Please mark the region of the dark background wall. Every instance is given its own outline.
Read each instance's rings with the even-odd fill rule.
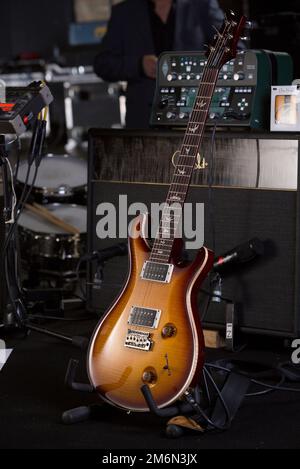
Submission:
[[[70,50],[68,46],[68,25],[74,20],[73,9],[73,0],[0,0],[1,25],[0,30],[0,59],[10,59],[24,53],[35,53],[48,60],[53,58],[53,51],[56,45],[61,51]],[[218,0],[223,9],[231,8],[239,14],[243,13],[249,15],[256,25],[256,29],[251,34],[251,47],[286,51],[292,54],[296,64],[296,75],[300,73],[300,66],[298,56],[298,45],[300,41],[300,0],[286,0],[282,2],[265,2],[258,0]],[[83,50],[80,57],[86,56],[88,61],[92,62],[93,53],[92,48],[90,55]],[[283,16],[277,13],[289,11],[294,12],[293,16]]]
[[[53,49],[56,45],[63,49],[68,43],[68,26],[73,18],[73,4],[72,0],[53,0],[49,1],[41,0],[0,0],[1,25],[0,32],[0,58],[9,58],[18,56],[25,52],[36,53],[47,58],[53,54]]]

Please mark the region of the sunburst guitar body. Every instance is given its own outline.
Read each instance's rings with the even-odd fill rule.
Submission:
[[[197,289],[211,268],[213,261],[213,253],[206,248],[202,248],[193,262],[188,264],[169,263],[170,278],[161,281],[143,278],[144,265],[152,267],[153,272],[162,270],[149,260],[150,249],[145,239],[136,235],[140,230],[141,218],[137,218],[132,225],[129,241],[130,268],[127,283],[119,298],[97,327],[91,342],[89,353],[89,371],[90,379],[95,389],[104,399],[115,405],[128,410],[139,411],[148,411],[141,389],[142,384],[148,384],[158,406],[163,407],[173,402],[181,396],[187,388],[193,385],[202,368],[204,357],[204,341],[196,301]]]
[[[173,177],[159,224],[158,232],[151,250],[142,234],[146,217],[140,216],[132,222],[129,240],[129,273],[124,289],[94,331],[89,347],[87,368],[91,384],[102,399],[113,405],[129,411],[145,411],[149,410],[141,389],[148,384],[157,407],[163,408],[183,397],[185,393],[199,381],[204,359],[204,341],[196,299],[199,288],[212,266],[214,257],[212,252],[203,246],[193,262],[187,263],[178,261],[178,228],[202,138],[211,100],[222,65],[236,55],[236,46],[245,23],[245,16],[238,23],[232,15],[225,18],[222,31],[217,33],[215,43],[211,48],[180,150]]]

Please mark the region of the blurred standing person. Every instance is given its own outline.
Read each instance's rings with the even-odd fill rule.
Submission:
[[[170,50],[179,51],[188,51],[203,50],[204,45],[211,42],[215,33],[213,26],[220,28],[224,15],[218,4],[218,0],[126,0],[112,8],[112,13],[107,32],[101,45],[101,49],[95,60],[95,72],[103,79],[110,82],[127,81],[126,102],[126,128],[148,128],[151,108],[154,95],[157,61],[158,56],[164,51]]]

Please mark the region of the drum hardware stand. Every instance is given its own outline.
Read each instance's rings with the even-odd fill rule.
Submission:
[[[88,341],[85,337],[81,337],[77,336],[71,337],[31,324],[28,320],[28,311],[27,313],[28,301],[39,298],[44,298],[50,293],[47,291],[24,291],[20,285],[19,260],[19,253],[15,235],[14,233],[8,243],[7,252],[1,252],[1,262],[4,266],[7,278],[6,277],[8,296],[9,300],[6,309],[3,314],[4,328],[13,329],[13,328],[26,330],[26,332],[31,330],[54,337],[72,344],[83,349],[87,347]],[[2,171],[3,181],[4,205],[3,215],[6,222],[9,218],[14,216],[14,207],[12,204],[13,200],[9,190],[10,182],[7,165],[9,166],[5,140],[5,135],[0,135],[0,163]],[[10,223],[5,223],[5,239],[7,239],[10,227]],[[42,143],[40,140],[38,148],[42,149]],[[47,296],[48,301],[50,296]]]

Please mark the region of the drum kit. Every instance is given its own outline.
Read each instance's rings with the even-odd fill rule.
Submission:
[[[75,233],[71,233],[49,219],[42,216],[44,214],[37,211],[29,210],[30,206],[24,209],[18,222],[21,263],[26,286],[30,288],[43,287],[61,288],[66,295],[73,294],[76,290],[77,284],[84,272],[76,273],[76,268],[79,260],[86,251],[86,234],[87,210],[86,205],[87,183],[87,164],[85,160],[73,155],[46,154],[42,159],[36,180],[34,182],[31,194],[31,202],[35,205],[43,207],[57,218],[76,228]],[[21,193],[25,184],[31,185],[33,181],[33,170],[28,177],[26,184],[27,160],[20,162],[17,179],[17,188]]]

